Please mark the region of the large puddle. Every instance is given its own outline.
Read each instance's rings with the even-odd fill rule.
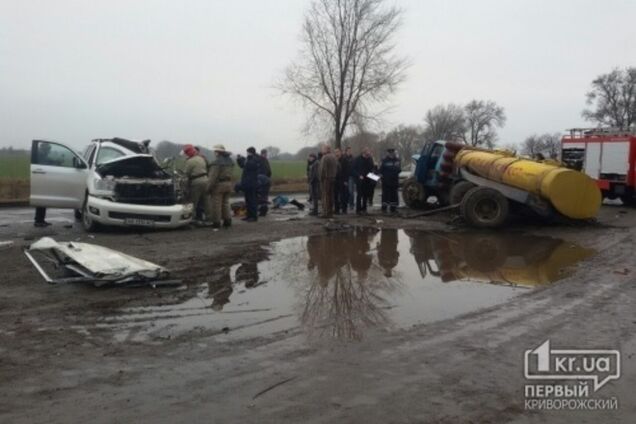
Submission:
[[[177,305],[131,308],[123,310],[121,314],[105,319],[101,325],[115,328],[119,340],[144,340],[173,337],[193,331],[213,332],[222,338],[269,336],[279,332],[299,332],[310,339],[360,340],[375,331],[388,331],[450,318],[502,303],[519,294],[564,278],[576,263],[592,255],[594,251],[557,239],[514,234],[442,233],[388,229],[356,228],[350,231],[287,239],[270,245],[269,259],[261,262],[244,262],[214,270],[208,282],[200,285],[197,296]]]

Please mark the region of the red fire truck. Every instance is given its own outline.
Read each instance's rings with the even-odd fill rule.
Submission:
[[[613,199],[620,198],[624,204],[636,204],[636,131],[624,130],[609,128],[598,128],[596,129],[571,129],[569,135],[562,137],[562,162],[568,167],[582,171],[596,180],[604,198]]]

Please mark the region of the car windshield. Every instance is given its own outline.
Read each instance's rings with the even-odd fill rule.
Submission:
[[[99,151],[96,163],[99,164],[98,165],[120,157],[127,156],[123,152],[117,149],[110,147],[101,147]]]

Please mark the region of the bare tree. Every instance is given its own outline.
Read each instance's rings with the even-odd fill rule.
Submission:
[[[560,155],[561,149],[561,133],[553,133],[551,134],[547,133],[542,136],[543,140],[544,150],[546,157],[553,159],[557,159]]]
[[[423,131],[418,127],[413,125],[409,126],[400,125],[392,130],[383,138],[382,143],[384,149],[391,147],[396,149],[400,157],[406,160],[410,160],[411,156],[419,151],[424,143]],[[403,163],[404,166],[407,163]]]
[[[514,143],[507,143],[498,147],[502,149],[511,152],[516,155],[518,150],[520,146]]]
[[[557,159],[561,148],[561,137],[559,133],[546,133],[539,135],[535,134],[530,136],[525,139],[522,145],[522,153],[532,157],[537,157],[539,154],[545,157],[553,159]]]
[[[307,128],[317,123],[328,123],[335,147],[341,147],[342,140],[350,124],[355,123],[362,127],[365,122],[376,117],[370,111],[371,106],[385,102],[403,80],[407,62],[395,54],[393,38],[401,23],[399,8],[385,6],[385,0],[313,0],[304,19],[300,57],[286,69],[284,81],[277,86],[284,92],[299,100],[312,111]]]
[[[485,146],[489,148],[493,148],[497,138],[497,127],[502,128],[506,122],[506,118],[504,108],[497,105],[494,101],[488,100],[472,100],[464,107],[465,115],[466,131],[463,137],[464,142],[472,146]]]
[[[278,157],[281,153],[281,149],[275,146],[269,146],[264,149],[268,151],[268,158],[273,160],[278,158]]]
[[[379,143],[380,139],[380,135],[370,132],[359,132],[349,137],[346,137],[342,142],[342,147],[351,147],[354,154],[358,154],[361,153],[362,149],[366,147],[371,149],[372,154],[375,158],[379,158],[380,148]]]
[[[313,144],[315,145],[307,146],[303,147],[300,149],[293,155],[295,160],[306,160],[309,154],[312,153],[317,154],[320,148],[320,144]]]
[[[538,135],[534,134],[526,138],[522,144],[521,150],[523,154],[533,157],[537,157],[537,154],[542,153],[543,147],[541,139]]]
[[[593,109],[585,109],[582,114],[585,119],[600,125],[622,128],[628,128],[633,125],[636,125],[636,67],[631,67],[624,70],[618,68],[609,73],[601,75],[592,81],[592,90],[586,94],[588,105],[593,106]]]
[[[466,129],[466,121],[463,106],[452,104],[447,105],[439,105],[428,111],[424,119],[426,124],[424,132],[424,139],[428,142],[439,140],[454,141],[458,141],[463,140]]]

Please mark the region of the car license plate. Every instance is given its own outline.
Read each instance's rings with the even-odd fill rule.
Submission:
[[[155,222],[152,220],[141,219],[135,218],[126,218],[124,221],[126,225],[137,226],[154,226]]]

